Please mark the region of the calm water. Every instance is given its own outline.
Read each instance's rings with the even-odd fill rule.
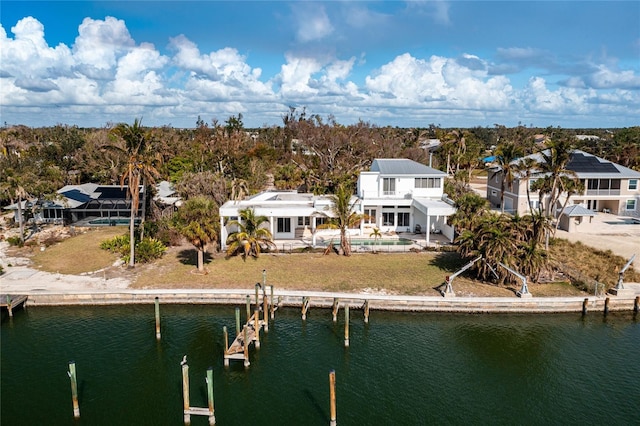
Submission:
[[[187,353],[190,370],[192,406],[206,406],[205,369],[213,365],[217,425],[327,425],[329,421],[328,372],[336,369],[338,425],[509,424],[640,424],[640,319],[629,314],[611,314],[604,320],[601,314],[533,316],[417,314],[372,312],[370,325],[363,324],[361,312],[352,310],[350,348],[343,348],[343,315],[335,326],[328,310],[311,309],[306,323],[301,321],[298,310],[278,311],[268,334],[263,335],[261,350],[251,350],[251,367],[246,371],[239,360],[224,369],[222,325],[235,331],[234,308],[210,306],[162,306],[162,341],[155,340],[154,306],[35,308],[17,311],[13,321],[3,317],[1,332],[1,425],[182,425],[181,358]],[[73,421],[68,365],[69,360],[76,361],[80,398],[81,420]],[[206,417],[191,416],[193,425],[207,425]]]

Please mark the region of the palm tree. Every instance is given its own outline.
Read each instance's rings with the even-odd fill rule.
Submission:
[[[270,246],[276,249],[276,245],[272,240],[272,235],[268,228],[262,226],[270,220],[265,216],[256,216],[253,209],[248,208],[239,211],[240,220],[230,220],[227,225],[236,226],[238,230],[229,235],[226,242],[227,246],[226,255],[229,257],[240,253],[245,261],[248,256],[257,258],[262,251]]]
[[[523,178],[526,184],[527,204],[529,211],[532,211],[530,192],[531,194],[530,183],[531,179],[536,173],[539,167],[537,161],[532,157],[528,156],[521,159],[518,162],[515,166],[515,170],[517,174]]]
[[[548,180],[547,191],[549,198],[545,206],[545,214],[550,217],[553,215],[553,210],[561,194],[560,187],[560,180],[562,176],[575,176],[574,172],[567,169],[566,167],[571,157],[572,149],[568,142],[562,140],[549,142],[547,150],[541,152],[542,160],[539,164],[542,173],[546,174]]]
[[[213,199],[203,196],[198,196],[187,200],[180,208],[175,217],[177,230],[195,246],[198,252],[197,267],[199,272],[204,272],[204,253],[207,249],[208,245],[217,241],[219,233],[218,231],[219,221],[217,212],[218,208]]]
[[[121,175],[120,182],[122,188],[127,181],[128,187],[128,194],[131,199],[130,228],[130,254],[129,267],[135,267],[135,220],[140,202],[140,186],[145,183],[154,184],[154,177],[159,174],[149,160],[148,152],[149,148],[149,136],[144,131],[141,125],[141,121],[136,118],[133,125],[122,123],[118,124],[111,130],[110,134],[124,141],[128,159],[124,173]]]
[[[566,197],[561,208],[561,212],[563,212],[569,202],[570,198],[572,195],[584,193],[585,188],[584,185],[574,174],[574,177],[564,176],[566,175],[561,176],[560,181],[560,187],[563,193],[566,193]],[[553,231],[555,235],[559,225],[559,219],[555,224]]]
[[[504,212],[504,197],[505,187],[511,187],[512,184],[515,178],[515,172],[516,168],[515,164],[511,164],[522,154],[518,146],[514,143],[510,142],[497,147],[496,153],[496,162],[500,167],[502,172],[501,179],[501,187],[500,200],[501,212]]]
[[[377,242],[382,236],[382,235],[379,228],[375,227],[370,234],[370,238],[373,237],[374,239],[375,248],[377,249]]]
[[[341,184],[337,186],[335,194],[328,196],[332,203],[331,210],[334,216],[337,228],[340,230],[340,248],[344,256],[350,256],[351,252],[351,247],[350,240],[347,235],[347,230],[361,221],[363,216],[354,211],[356,204],[352,199],[352,192],[349,186]]]
[[[508,219],[503,215],[490,214],[486,216],[476,234],[478,241],[478,250],[486,261],[480,265],[479,274],[482,279],[489,279],[489,270],[488,265],[496,265],[500,262],[510,266],[514,264],[517,245],[512,236],[508,228]]]
[[[452,217],[452,224],[457,227],[459,233],[464,229],[473,230],[477,224],[487,212],[487,200],[474,192],[468,192],[460,196],[456,201],[456,212]]]

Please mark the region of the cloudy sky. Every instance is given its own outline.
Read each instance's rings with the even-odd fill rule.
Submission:
[[[245,126],[279,125],[291,105],[326,118],[330,113],[343,125],[361,120],[382,126],[425,127],[432,123],[447,127],[491,126],[495,124],[573,127],[625,127],[640,124],[640,2],[636,1],[354,1],[62,1],[39,2],[2,0],[0,14],[0,123],[48,126],[59,123],[83,126],[103,126],[110,122],[131,122],[137,117],[150,126],[194,127],[198,116],[208,123],[242,113]]]

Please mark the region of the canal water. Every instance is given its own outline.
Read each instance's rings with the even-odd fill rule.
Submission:
[[[610,313],[605,319],[601,313],[548,315],[469,315],[372,312],[369,325],[363,323],[361,311],[351,310],[350,348],[344,348],[344,315],[334,324],[329,310],[311,309],[306,322],[301,321],[299,310],[279,310],[259,350],[251,348],[251,368],[245,369],[240,361],[232,361],[229,368],[223,367],[223,326],[227,326],[233,338],[235,329],[234,308],[214,306],[161,306],[162,340],[156,342],[153,304],[141,306],[37,308],[16,311],[14,319],[3,318],[1,329],[1,425],[182,425],[182,389],[180,361],[186,353],[190,370],[192,406],[206,407],[206,369],[213,366],[216,419],[218,425],[329,425],[329,371],[336,369],[337,425],[526,424],[537,425],[640,424],[640,320],[631,313]],[[76,362],[81,418],[73,420],[68,362]],[[192,425],[207,425],[207,417],[192,416]]]

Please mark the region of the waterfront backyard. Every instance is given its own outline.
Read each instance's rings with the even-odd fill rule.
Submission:
[[[170,247],[164,257],[150,264],[142,264],[131,270],[120,265],[115,256],[99,248],[100,242],[126,231],[124,227],[106,227],[86,231],[52,244],[43,251],[39,247],[11,248],[10,255],[28,257],[30,266],[53,273],[79,275],[102,278],[106,284],[115,278],[128,280],[130,288],[194,288],[253,288],[256,282],[262,282],[264,269],[268,283],[284,289],[348,292],[367,292],[385,294],[436,295],[446,276],[452,274],[466,263],[456,253],[425,251],[398,253],[358,253],[348,257],[338,256],[334,254],[324,255],[321,250],[316,252],[263,254],[257,259],[248,258],[245,262],[239,256],[227,259],[221,254],[208,255],[206,261],[207,274],[198,274],[195,270],[196,250],[188,244]],[[597,273],[600,281],[610,286],[615,284],[618,268],[613,264],[625,261],[609,252],[596,252],[586,247],[559,240],[553,247],[558,261],[583,270],[586,276]],[[513,284],[504,286],[473,280],[463,274],[454,280],[454,289],[459,296],[513,296],[517,286]],[[581,289],[571,284],[566,277],[559,274],[553,282],[530,285],[530,291],[537,296],[574,296],[585,294]],[[627,277],[628,281],[637,280],[632,270]]]

